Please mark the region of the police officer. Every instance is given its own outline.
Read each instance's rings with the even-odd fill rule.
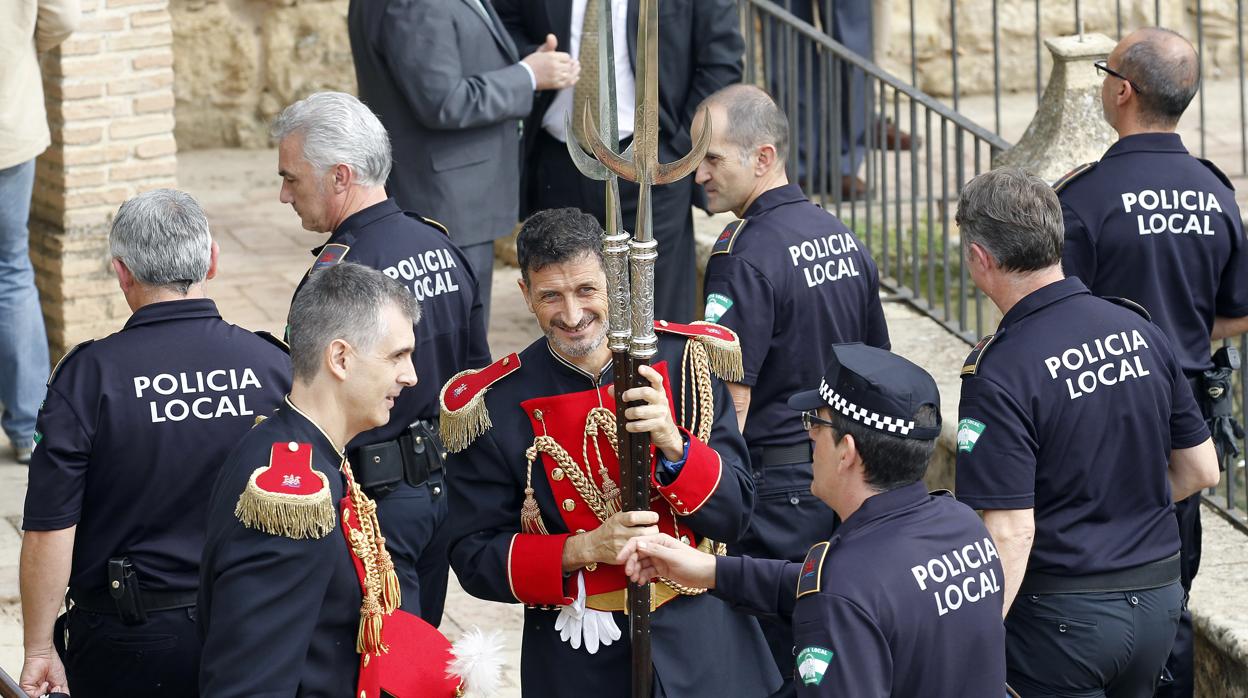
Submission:
[[[815,450],[813,492],[844,519],[831,539],[812,546],[803,562],[747,557],[716,557],[700,553],[663,534],[632,539],[619,556],[635,582],[662,576],[689,585],[713,587],[718,595],[750,613],[792,618],[791,659],[797,696],[909,697],[960,698],[964,696],[1000,696],[1005,692],[1004,632],[1001,622],[1004,576],[998,549],[975,514],[946,493],[928,494],[921,480],[940,432],[939,393],[931,375],[902,357],[858,343],[834,346],[818,388],[793,395],[787,405],[799,411]]]
[[[651,511],[622,511],[611,349],[606,343],[607,301],[600,226],[590,214],[569,208],[540,211],[525,221],[516,239],[523,297],[545,335],[518,354],[502,357],[489,367],[455,376],[442,390],[442,428],[451,449],[451,563],[465,591],[484,600],[525,604],[521,665],[523,696],[623,698],[630,695],[630,640],[625,609],[626,577],[614,560],[630,536],[664,530],[708,549],[738,539],[746,528],[754,501],[753,483],[744,469],[745,450],[725,388],[710,370],[731,371],[733,334],[720,326],[657,322],[658,344],[652,366],[638,371],[651,385],[624,391],[624,401],[645,403],[628,409],[626,430],[650,433],[655,455],[650,465]],[[768,651],[758,624],[702,590],[656,583],[651,621],[654,697],[765,696],[779,686],[780,678],[770,663],[753,660]]]
[[[291,204],[308,230],[332,233],[304,278],[345,259],[377,269],[404,285],[422,305],[423,322],[414,328],[417,345],[414,359],[421,382],[401,393],[387,423],[356,436],[347,448],[358,482],[378,504],[380,518],[388,530],[387,542],[404,592],[404,609],[437,626],[441,619],[447,585],[448,567],[444,523],[448,511],[442,471],[444,452],[437,434],[438,388],[456,372],[490,363],[481,302],[470,264],[437,222],[401,210],[383,189],[391,163],[389,138],[377,117],[353,96],[325,91],[290,105],[277,119],[273,131],[280,144],[281,201]]]
[[[704,186],[712,212],[731,211],[742,219],[728,226],[716,242],[705,273],[705,319],[731,328],[740,336],[745,377],[729,386],[747,444],[758,496],[749,531],[732,553],[800,561],[810,545],[833,534],[835,513],[810,493],[812,448],[798,416],[783,403],[788,396],[816,382],[834,343],[859,342],[886,349],[891,345],[880,301],[877,269],[865,247],[836,216],[811,203],[785,173],[789,137],[787,117],[765,92],[751,85],[731,85],[704,101],[712,122],[711,144],[695,178]],[[786,684],[780,695],[792,695],[791,629],[781,622],[766,620],[761,623]]]
[[[294,379],[288,397],[275,413],[245,435],[226,461],[209,499],[199,605],[204,646],[199,686],[203,695],[218,697],[266,695],[360,696],[360,670],[366,657],[379,651],[381,627],[399,600],[394,588],[394,573],[376,522],[373,503],[354,481],[342,447],[359,433],[386,423],[399,392],[417,383],[411,360],[414,344],[412,329],[421,311],[409,289],[362,265],[343,264],[310,278],[291,305],[289,330]]]
[[[1142,305],[1166,334],[1220,449],[1238,451],[1229,418],[1231,394],[1215,371],[1209,340],[1248,332],[1248,260],[1240,214],[1230,182],[1211,162],[1191,157],[1174,128],[1200,85],[1200,60],[1189,41],[1165,29],[1141,29],[1122,39],[1099,69],[1105,75],[1101,93],[1104,116],[1121,137],[1098,162],[1081,166],[1056,184],[1065,223],[1064,268],[1067,275],[1079,277],[1095,295],[1128,297]],[[1164,681],[1157,695],[1190,697],[1193,691],[1191,618],[1185,607],[1168,669],[1173,678]],[[1183,556],[1183,586],[1187,590],[1197,571],[1200,555],[1199,497],[1176,502]]]
[[[1096,298],[1078,278],[1063,276],[1061,210],[1055,193],[1042,181],[1017,169],[1003,168],[976,177],[962,190],[957,215],[970,277],[1004,314],[997,332],[982,339],[964,365],[957,443],[957,492],[962,502],[984,511],[984,521],[997,544],[1005,571],[1007,658],[1010,684],[1023,696],[1075,695],[1144,696],[1153,691],[1175,635],[1183,593],[1179,581],[1179,538],[1172,503],[1218,482],[1218,469],[1210,436],[1165,333],[1149,321],[1147,312],[1128,300]]]
[[[282,342],[264,333],[253,333],[223,322],[203,283],[215,275],[219,255],[203,212],[192,196],[161,188],[122,203],[108,234],[113,268],[132,315],[121,331],[99,340],[83,342],[67,353],[53,373],[39,419],[24,512],[21,575],[25,649],[21,686],[31,697],[68,684],[75,696],[113,696],[121,685],[130,696],[195,696],[200,646],[194,626],[207,494],[228,452],[259,416],[270,413],[290,385],[290,362]],[[68,612],[56,617],[64,596]]]

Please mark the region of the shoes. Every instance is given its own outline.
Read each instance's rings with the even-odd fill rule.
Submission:
[[[14,446],[14,452],[16,461],[20,464],[27,465],[30,463],[33,453],[33,446]]]
[[[866,183],[860,178],[854,175],[844,175],[841,179],[841,196],[842,200],[859,200],[865,198],[868,188]]]
[[[909,150],[913,147],[920,147],[923,142],[921,136],[914,136],[899,129],[890,118],[885,118],[883,124],[883,143],[876,143],[877,149],[892,150]],[[874,127],[873,134],[878,137],[880,133],[880,125],[878,121]]]

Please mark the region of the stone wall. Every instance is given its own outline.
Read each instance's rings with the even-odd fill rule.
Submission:
[[[69,40],[43,58],[43,75],[52,144],[38,160],[31,215],[31,255],[43,304],[50,348],[54,357],[85,338],[102,336],[118,329],[129,313],[108,265],[107,232],[112,213],[127,198],[147,189],[176,185],[176,148],[173,132],[174,117],[172,29],[167,0],[82,0],[82,23]]]

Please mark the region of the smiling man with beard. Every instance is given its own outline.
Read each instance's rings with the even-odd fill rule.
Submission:
[[[643,403],[628,410],[628,432],[649,432],[656,453],[651,464],[651,512],[621,512],[610,350],[606,342],[608,301],[601,252],[602,229],[590,215],[571,208],[536,213],[524,223],[517,240],[521,293],[546,337],[480,371],[466,371],[452,378],[442,390],[442,433],[449,450],[451,564],[465,590],[482,599],[526,605],[521,668],[523,696],[630,696],[630,649],[624,605],[626,578],[614,559],[630,537],[662,531],[710,551],[744,533],[754,504],[753,482],[743,467],[747,455],[727,389],[711,368],[732,377],[741,371],[735,334],[717,325],[656,323],[660,338],[652,368],[641,369],[651,387],[629,389],[623,398]],[[652,627],[655,696],[765,696],[780,683],[773,664],[756,660],[769,652],[756,622],[701,590],[657,582]]]

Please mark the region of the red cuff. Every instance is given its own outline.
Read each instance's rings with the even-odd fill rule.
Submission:
[[[656,457],[652,464],[651,481],[653,486],[669,504],[678,515],[686,516],[695,513],[708,501],[717,489],[722,477],[722,462],[718,453],[682,428],[680,430],[687,440],[689,447],[687,459],[679,474],[670,485],[662,485],[654,475],[654,469],[658,466]]]
[[[564,544],[570,534],[545,535],[520,533],[513,536],[508,555],[508,573],[511,592],[518,601],[529,606],[548,605],[569,605],[575,600],[565,596],[563,588],[562,559]]]

